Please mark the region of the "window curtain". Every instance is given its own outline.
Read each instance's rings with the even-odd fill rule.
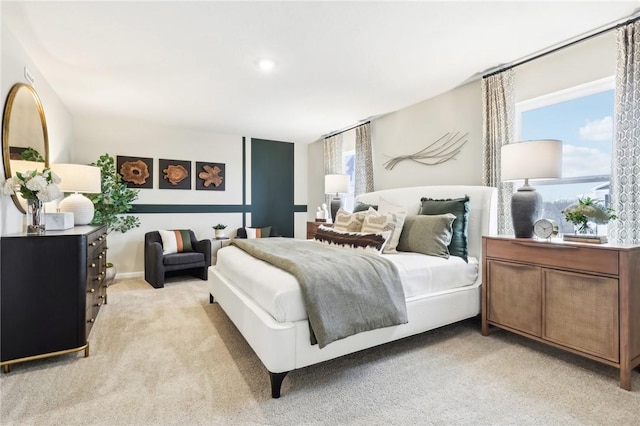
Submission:
[[[513,129],[515,105],[513,93],[513,69],[508,70],[483,78],[481,85],[482,91],[483,113],[483,184],[487,186],[496,187],[498,191],[498,234],[513,234],[513,229],[511,221],[511,197],[513,193],[513,184],[509,182],[501,183],[501,146],[511,142],[513,138]]]
[[[343,174],[342,165],[343,135],[340,133],[324,139],[324,174]],[[330,205],[332,194],[325,194],[325,204]]]
[[[355,185],[354,196],[365,193],[374,191],[372,152],[371,148],[370,123],[366,123],[356,128],[355,153]]]
[[[611,183],[610,191],[611,195],[611,205],[619,219],[611,221],[608,227],[611,239],[621,243],[640,244],[640,238],[640,20],[617,29],[616,37],[617,43],[616,94],[614,134]]]

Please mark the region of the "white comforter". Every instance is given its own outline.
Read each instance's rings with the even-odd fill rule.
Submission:
[[[292,275],[261,260],[255,259],[234,245],[218,250],[216,269],[248,295],[278,322],[288,322],[304,320],[307,316],[298,282]],[[456,288],[471,285],[478,279],[478,260],[470,256],[468,265],[461,258],[452,256],[448,259],[406,252],[383,255],[397,266],[407,300],[418,297],[447,291]]]

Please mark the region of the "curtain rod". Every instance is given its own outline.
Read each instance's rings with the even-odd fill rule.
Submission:
[[[483,78],[487,78],[505,71],[527,63],[566,48],[603,34],[610,31],[632,23],[636,21],[640,20],[640,16],[636,16],[625,21],[607,25],[606,27],[591,34],[579,38],[570,42],[540,53],[528,58],[520,60],[510,65],[503,67],[484,75]]]
[[[371,122],[371,119],[367,119],[365,120],[360,122],[356,124],[348,126],[339,130],[332,132],[326,134],[322,136],[323,140],[328,138],[339,134],[351,130],[360,126]]]

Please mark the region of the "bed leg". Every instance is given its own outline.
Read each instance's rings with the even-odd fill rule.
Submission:
[[[209,303],[212,304],[215,302],[214,299],[213,295],[211,294],[209,294]]]
[[[272,398],[279,398],[281,394],[281,386],[283,381],[285,377],[288,373],[288,372],[276,373],[269,372],[270,376],[272,394]]]

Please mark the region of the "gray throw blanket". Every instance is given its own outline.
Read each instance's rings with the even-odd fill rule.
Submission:
[[[380,255],[341,248],[332,247],[317,242],[297,240],[286,238],[266,238],[245,240],[235,239],[230,243],[256,257],[290,273],[297,279],[300,285],[311,328],[312,344],[314,344],[314,333],[320,348],[332,342],[361,332],[400,324],[407,323],[406,303],[398,272],[394,264]]]

